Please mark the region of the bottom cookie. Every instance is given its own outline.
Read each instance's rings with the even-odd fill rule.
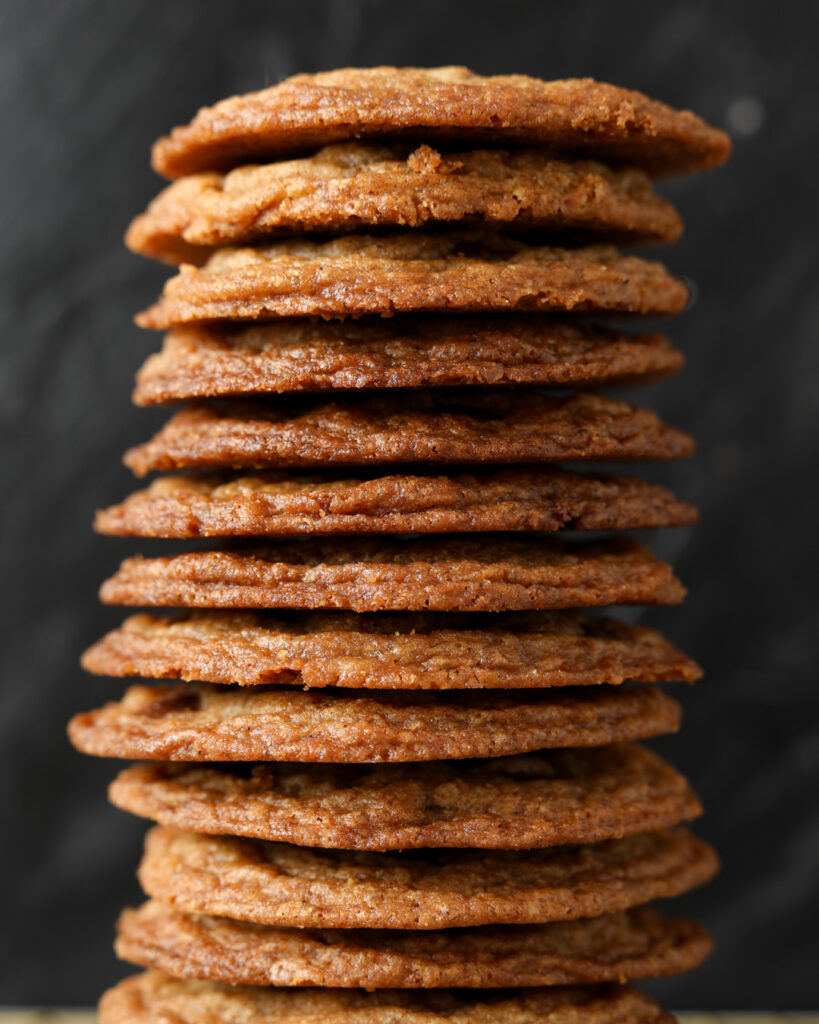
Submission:
[[[126,910],[120,918],[115,948],[119,958],[181,977],[235,984],[356,988],[504,988],[514,986],[569,985],[629,980],[679,973],[695,967],[711,952],[712,943],[706,931],[694,921],[662,915],[647,906],[589,919],[537,925],[466,928],[439,931],[329,930],[280,928],[200,915],[188,915],[154,899],[135,909]]]
[[[247,1024],[250,1020],[259,1024],[315,1024],[397,1024],[454,1024],[485,1024],[492,1019],[510,1024],[565,1024],[582,1020],[584,1024],[674,1024],[674,1018],[648,997],[626,986],[561,987],[466,993],[441,990],[414,992],[385,990],[373,992],[327,989],[288,990],[179,980],[157,971],[149,971],[126,979],[104,994],[99,1004],[99,1024],[169,1024]]]

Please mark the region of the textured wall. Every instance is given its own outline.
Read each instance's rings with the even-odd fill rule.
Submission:
[[[703,523],[694,533],[656,540],[693,589],[686,607],[650,616],[708,667],[707,680],[687,693],[684,732],[659,748],[690,774],[710,809],[700,828],[724,854],[724,873],[714,886],[684,902],[713,926],[719,952],[700,972],[655,988],[667,1003],[681,1007],[805,1008],[819,1005],[817,944],[819,704],[815,570],[809,549],[816,530],[819,373],[815,171],[817,156],[816,4],[743,2],[473,2],[201,3],[194,0],[6,0],[0,7],[0,71],[3,133],[0,370],[4,494],[0,551],[5,610],[1,622],[0,796],[3,817],[0,1003],[88,1004],[124,971],[110,953],[111,924],[121,903],[138,898],[133,875],[143,825],[107,807],[103,790],[116,766],[74,755],[63,736],[66,717],[118,691],[115,683],[85,678],[76,667],[78,652],[120,617],[95,605],[95,586],[134,545],[92,537],[91,510],[124,494],[131,484],[118,459],[124,447],[149,435],[164,415],[129,407],[131,373],[159,340],[132,327],[130,316],[156,293],[165,272],[123,251],[121,232],[158,186],[147,165],[150,140],[209,100],[274,82],[288,73],[349,64],[464,62],[486,73],[519,71],[547,77],[590,75],[637,87],[731,128],[737,142],[730,167],[668,187],[687,219],[687,236],[667,257],[672,268],[693,278],[701,289],[697,307],[671,329],[690,361],[686,372],[646,396],[702,441],[697,459],[661,473],[703,509]]]

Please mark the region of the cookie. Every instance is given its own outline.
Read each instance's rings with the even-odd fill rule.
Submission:
[[[192,175],[169,185],[129,227],[125,240],[131,250],[171,263],[204,263],[218,246],[243,244],[263,238],[302,232],[348,232],[370,227],[422,227],[439,223],[475,222],[503,226],[506,230],[594,233],[631,244],[673,242],[682,232],[682,222],[672,205],[654,193],[647,175],[634,169],[614,170],[595,162],[565,160],[541,149],[440,151],[427,146],[349,142],[326,146],[316,154],[296,160],[241,167],[225,175],[210,173]]]
[[[175,414],[151,440],[128,451],[122,460],[138,477],[155,470],[339,466],[404,462],[485,464],[489,463],[683,458],[694,453],[693,438],[663,423],[653,412],[599,395],[577,394],[562,397],[507,391],[457,392],[437,391],[340,397],[330,402],[315,397],[292,400],[230,402],[220,406],[197,401]]]
[[[642,993],[622,985],[517,989],[513,991],[386,990],[280,989],[267,987],[229,986],[218,983],[176,979],[157,971],[148,971],[120,982],[101,997],[98,1017],[101,1024],[214,1024],[246,1024],[251,1021],[261,1024],[389,1024],[486,1024],[491,1020],[501,1020],[508,1024],[566,1024],[571,1020],[581,1020],[586,1024],[675,1024],[675,1019]]]
[[[403,312],[586,312],[672,314],[681,312],[689,298],[688,288],[658,263],[620,254],[614,247],[602,245],[570,249],[529,244],[518,238],[484,230],[444,232],[413,232],[342,236],[328,241],[288,240],[242,248],[226,247],[216,250],[200,269],[184,263],[177,275],[166,282],[160,300],[135,318],[140,327],[161,329],[216,320],[251,321],[287,316],[317,316],[327,318],[368,315],[390,316]]]
[[[537,925],[421,931],[287,929],[185,913],[152,899],[138,909],[124,911],[118,923],[115,950],[121,959],[183,977],[237,984],[366,988],[498,987],[587,984],[668,975],[688,970],[700,963],[711,951],[711,939],[701,926],[685,919],[667,917],[645,907],[594,918]]]
[[[124,769],[111,785],[108,796],[117,807],[172,827],[207,834],[244,836],[308,846],[377,851],[443,847],[512,850],[594,842],[672,827],[700,815],[701,805],[683,777],[649,750],[635,745],[614,745],[610,747],[555,751],[467,762],[366,767],[313,765],[193,766],[166,763],[140,764]]]
[[[711,879],[718,868],[717,857],[710,847],[684,830],[645,834],[588,846],[521,852],[372,853],[324,851],[254,840],[207,836],[156,827],[149,832],[138,874],[144,892],[183,911],[287,927],[432,929],[500,924],[528,924],[596,916],[682,893]]]
[[[122,503],[97,512],[94,529],[103,534],[176,538],[250,536],[274,536],[511,531],[602,530],[691,525],[697,518],[697,508],[676,498],[668,489],[633,478],[578,474],[553,468],[513,469],[481,474],[435,475],[395,474],[346,478],[330,473],[299,474],[284,470],[244,477],[226,476],[204,477],[178,476],[156,479],[148,489],[135,492]]]
[[[303,152],[334,142],[352,139],[406,138],[454,146],[534,144],[640,167],[653,175],[666,176],[709,168],[726,161],[731,149],[728,134],[713,128],[689,111],[679,111],[636,92],[586,78],[545,81],[523,75],[479,76],[463,66],[430,68],[397,67],[349,68],[315,74],[300,74],[260,91],[230,98],[200,110],[191,123],[156,141],[151,160],[156,171],[170,178]]]
[[[134,615],[83,653],[82,664],[87,671],[103,675],[194,680],[248,686],[283,683],[306,688],[327,686],[394,690],[520,688],[672,681],[694,682],[703,675],[698,665],[652,629],[603,618],[591,619],[577,612],[496,613],[482,618],[453,614],[359,615],[344,613],[311,613],[285,620],[260,613],[201,611],[165,618],[143,614]]]
[[[597,542],[584,541],[571,544],[552,538],[520,538],[507,535],[477,534],[420,538],[367,538],[316,540],[260,546],[235,544],[222,549],[146,559],[140,556],[127,559],[99,591],[102,603],[180,607],[330,609],[353,611],[506,611],[600,606],[614,604],[673,604],[681,602],[686,592],[668,564],[655,557],[644,545],[624,536]]]
[[[501,318],[398,317],[387,319],[335,322],[290,320],[233,328],[224,325],[177,328],[166,335],[161,352],[150,356],[138,373],[133,399],[140,406],[191,398],[302,391],[469,386],[529,385],[556,386],[607,383],[634,383],[675,373],[683,366],[683,355],[660,334],[632,335],[594,325],[511,315]]]
[[[68,727],[70,740],[80,752],[106,757],[179,761],[290,761],[344,763],[402,762],[501,756],[555,747],[584,747],[651,737],[678,730],[681,714],[679,704],[654,687],[601,687],[532,691],[527,694],[433,693],[362,693],[270,688],[239,689],[179,683],[159,686],[136,685],[129,688],[121,701],[73,717]]]

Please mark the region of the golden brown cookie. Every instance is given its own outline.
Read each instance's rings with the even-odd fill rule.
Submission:
[[[692,437],[663,423],[654,412],[599,395],[577,394],[562,397],[507,391],[435,391],[369,396],[343,396],[331,402],[313,398],[291,400],[230,402],[220,405],[195,402],[174,415],[151,440],[126,452],[124,463],[139,477],[153,470],[342,466],[421,462],[430,464],[536,462],[680,458],[692,455],[694,444]]]
[[[678,730],[681,714],[680,705],[655,687],[596,687],[535,691],[526,694],[428,693],[305,691],[292,688],[227,688],[201,684],[180,683],[156,686],[136,685],[129,688],[121,701],[73,717],[68,727],[71,742],[83,753],[107,757],[178,761],[282,761],[348,763],[404,762],[509,755],[547,748],[600,746],[609,743],[642,739]]]
[[[569,846],[531,852],[358,853],[316,850],[255,840],[208,836],[155,827],[148,834],[138,877],[146,893],[183,911],[286,927],[431,929],[499,924],[528,924],[596,916],[682,893],[711,879],[719,866],[714,850],[685,830],[652,833],[581,847]]]
[[[511,315],[500,318],[452,317],[416,317],[336,322],[290,320],[240,327],[217,325],[178,328],[166,335],[161,352],[151,355],[138,373],[134,401],[141,405],[192,398],[303,391],[470,386],[533,385],[551,386],[624,382],[633,383],[675,373],[683,366],[683,355],[660,334],[632,335],[594,325]]]
[[[299,74],[264,90],[223,100],[211,108],[202,108],[189,125],[178,127],[154,144],[151,163],[159,173],[171,178],[206,170],[220,170],[244,162],[280,157],[348,139],[405,138],[457,146],[535,144],[594,157],[610,162],[634,164],[659,177],[708,168],[726,161],[730,151],[730,138],[688,111],[678,111],[643,94],[586,78],[546,81],[522,75],[480,76],[464,67],[402,68],[347,68],[315,74]]]
[[[199,915],[188,915],[152,899],[135,910],[125,910],[119,920],[115,950],[121,959],[183,977],[237,984],[379,988],[494,987],[585,984],[661,976],[685,971],[699,964],[711,950],[711,939],[701,926],[685,919],[667,917],[645,907],[594,918],[537,925],[420,931],[286,929]]]
[[[615,604],[675,604],[681,602],[686,592],[668,564],[655,557],[645,546],[627,537],[571,543],[541,536],[526,538],[489,534],[467,534],[426,538],[352,538],[303,541],[262,546],[235,544],[221,549],[154,558],[127,558],[99,590],[102,603],[177,607],[331,609],[354,611],[507,611],[599,606]]]
[[[516,989],[511,991],[389,990],[287,989],[252,986],[229,986],[218,983],[176,979],[157,971],[148,971],[122,981],[103,995],[99,1007],[99,1024],[249,1024],[397,1024],[475,1024],[487,1024],[491,1019],[509,1024],[564,1024],[582,1020],[584,1024],[675,1024],[675,1019],[642,993],[623,985]]]
[[[249,476],[175,476],[158,479],[126,500],[96,513],[95,528],[100,533],[131,536],[184,538],[201,537],[274,536],[511,531],[601,530],[683,526],[696,522],[697,508],[676,498],[669,489],[634,478],[581,474],[548,468],[503,469],[488,473],[448,475],[411,475],[407,473],[347,478],[331,473],[300,474],[285,470]]]
[[[120,628],[108,633],[82,654],[83,669],[104,676],[136,676],[252,686],[274,683],[306,687],[335,686],[405,690],[490,689],[617,684],[627,680],[644,683],[685,681],[691,684],[703,675],[698,665],[656,631],[606,618],[592,618],[575,611],[460,616],[456,613],[358,615],[345,612],[309,612],[286,620],[256,611],[189,611],[169,617],[144,614],[130,615]]]
[[[347,613],[308,613],[286,620],[261,613],[199,611],[167,618],[143,614],[133,615],[86,651],[81,661],[84,669],[101,675],[180,679],[247,686],[283,683],[306,688],[330,686],[397,690],[559,687],[634,682],[695,681],[703,675],[698,665],[652,629],[603,618],[591,619],[577,612],[496,613],[482,617],[452,614],[358,615]]]
[[[518,238],[478,230],[468,231],[391,233],[379,235],[347,235],[327,241],[289,240],[243,248],[218,248],[200,269],[184,263],[178,275],[166,281],[161,299],[135,318],[140,327],[161,329],[216,320],[249,321],[298,316],[340,317],[368,315],[390,316],[404,312],[585,312],[678,314],[688,302],[688,288],[659,263],[621,254],[613,247],[602,245],[570,249],[528,244]]]
[[[439,222],[472,222],[501,225],[507,230],[593,233],[631,244],[672,242],[680,235],[683,225],[672,205],[655,194],[645,173],[632,169],[614,170],[596,162],[563,160],[543,149],[439,151],[426,145],[347,142],[324,147],[316,154],[296,160],[240,167],[225,175],[215,173],[193,174],[169,185],[129,227],[125,242],[133,251],[172,263],[204,263],[216,247],[301,232],[348,232],[370,227],[421,227]]]
[[[109,788],[110,800],[122,809],[172,827],[207,834],[244,836],[308,846],[377,851],[443,847],[513,850],[593,842],[667,828],[698,817],[702,807],[684,778],[649,750],[635,745],[614,745],[609,747],[556,751],[474,761],[368,767],[315,765],[197,766],[161,763],[135,765],[122,771]]]

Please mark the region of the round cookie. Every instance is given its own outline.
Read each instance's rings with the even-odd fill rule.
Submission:
[[[719,864],[713,849],[684,830],[652,833],[581,847],[569,846],[531,852],[425,851],[420,854],[322,851],[262,841],[201,835],[157,827],[150,829],[138,875],[144,892],[183,911],[286,927],[430,929],[498,924],[527,924],[597,916],[658,899],[676,896],[711,879]]]
[[[327,686],[399,690],[501,689],[671,681],[694,682],[703,675],[698,665],[652,629],[603,618],[591,619],[577,612],[496,613],[483,617],[452,614],[358,615],[347,613],[308,613],[287,620],[253,612],[197,611],[166,618],[143,614],[133,615],[83,653],[82,664],[86,670],[100,675],[182,679],[248,686],[283,683],[306,688]]]
[[[657,176],[668,176],[707,168],[725,162],[731,150],[730,138],[689,111],[678,111],[639,92],[584,78],[546,81],[522,75],[482,76],[460,66],[425,68],[383,66],[371,68],[348,68],[314,74],[299,74],[261,91],[233,97],[199,111],[190,124],[176,128],[152,147],[152,166],[167,178],[308,151],[332,142],[351,139],[407,138],[454,146],[535,144],[615,162],[636,165]]]
[[[375,235],[345,235],[328,241],[288,240],[242,248],[226,247],[216,250],[200,268],[184,263],[177,275],[166,282],[160,300],[135,317],[141,327],[161,329],[218,320],[243,321],[312,316],[328,318],[369,315],[390,316],[396,313],[509,312],[562,313],[567,312],[669,314],[681,313],[690,298],[687,287],[659,263],[621,254],[612,246],[600,245],[569,249],[533,244],[492,231],[454,231],[442,232],[410,232]]]
[[[347,232],[371,227],[416,228],[439,223],[473,222],[503,226],[506,230],[593,233],[631,244],[672,242],[681,235],[682,223],[672,205],[655,194],[645,173],[631,169],[614,170],[596,162],[566,160],[542,149],[438,151],[426,145],[347,142],[328,146],[310,156],[295,160],[240,167],[225,175],[209,173],[191,175],[169,185],[129,227],[125,240],[131,250],[171,263],[203,263],[218,246],[243,244],[263,238],[302,232]]]
[[[199,915],[188,915],[153,899],[135,910],[125,910],[119,920],[115,950],[120,958],[178,976],[234,984],[376,988],[495,987],[587,984],[668,975],[693,968],[707,956],[713,944],[702,926],[686,919],[666,917],[645,906],[595,918],[538,925],[419,931],[285,929]]]
[[[579,474],[552,468],[510,468],[488,473],[448,475],[411,475],[407,473],[347,478],[332,474],[274,471],[252,476],[178,476],[159,478],[147,488],[96,514],[95,529],[100,533],[129,536],[188,538],[199,537],[274,536],[511,531],[601,530],[692,525],[698,517],[695,507],[676,498],[669,489],[634,478]]]
[[[442,847],[514,850],[593,842],[667,828],[699,816],[702,807],[684,777],[650,751],[633,744],[576,750],[561,750],[476,761],[366,767],[317,765],[195,766],[166,763],[140,764],[124,769],[111,785],[108,797],[119,808],[181,830],[219,835],[235,835],[315,847],[381,851]]]
[[[149,971],[123,980],[103,995],[99,1005],[99,1024],[213,1024],[214,1020],[226,1024],[316,1024],[397,1024],[463,1024],[486,1024],[490,1020],[501,1020],[508,1024],[565,1024],[568,1019],[582,1020],[586,1024],[675,1024],[675,1019],[642,993],[623,985],[517,989],[510,992],[429,990],[380,990],[369,992],[346,989],[278,989],[176,979],[159,971]]]
[[[293,688],[231,688],[179,683],[159,686],[130,686],[121,701],[72,717],[68,727],[69,738],[80,752],[106,757],[171,761],[276,761],[350,763],[405,762],[500,756],[556,747],[584,747],[651,737],[678,730],[681,714],[680,705],[655,687],[601,687],[532,691],[526,694],[434,693],[304,691]]]
[[[400,462],[425,464],[539,462],[680,458],[692,455],[695,441],[688,435],[663,423],[654,412],[599,395],[580,394],[558,397],[532,392],[502,391],[435,391],[369,396],[343,396],[330,401],[312,398],[288,402],[238,401],[217,405],[197,401],[177,412],[151,440],[129,450],[122,460],[138,477],[154,471],[192,469],[369,466]]]
[[[260,546],[236,545],[228,548],[147,559],[141,557],[127,558],[99,590],[102,603],[186,607],[333,609],[357,611],[506,611],[600,606],[614,604],[673,604],[681,602],[686,592],[668,564],[655,557],[644,545],[625,537],[569,544],[549,537],[518,538],[507,535],[476,534],[421,538],[368,538],[316,540]]]
[[[137,375],[134,402],[143,405],[191,398],[324,390],[517,385],[563,386],[617,382],[637,383],[677,372],[683,365],[683,356],[664,336],[655,333],[632,335],[590,324],[509,315],[501,318],[459,317],[401,317],[338,322],[290,319],[248,326],[204,325],[174,329],[165,336],[161,352],[149,356]]]

